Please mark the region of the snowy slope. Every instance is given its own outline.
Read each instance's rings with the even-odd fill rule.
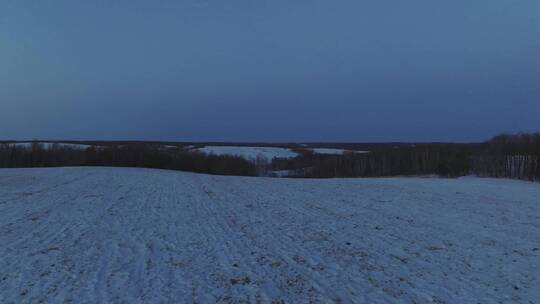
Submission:
[[[232,155],[242,157],[251,160],[256,159],[259,155],[270,160],[275,157],[282,158],[292,158],[297,156],[297,154],[291,150],[286,148],[272,147],[255,147],[233,146],[206,146],[197,150],[201,152],[209,154],[222,155]]]
[[[186,303],[537,303],[540,298],[540,184],[505,180],[466,178],[456,180],[419,178],[340,179],[318,180],[223,177],[144,169],[95,168],[64,168],[60,169],[0,169],[0,303]]]
[[[325,148],[313,148],[311,149],[310,149],[313,153],[318,154],[337,155],[341,155],[345,153],[345,152],[360,153],[369,153],[368,151],[364,151],[348,150],[343,149]]]

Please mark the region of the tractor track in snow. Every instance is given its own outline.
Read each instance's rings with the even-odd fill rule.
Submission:
[[[540,184],[517,181],[474,178],[447,179],[427,178],[338,179],[318,180],[223,177],[160,170],[125,168],[57,168],[53,169],[0,169],[0,303],[483,303],[539,303],[540,295],[540,203]]]

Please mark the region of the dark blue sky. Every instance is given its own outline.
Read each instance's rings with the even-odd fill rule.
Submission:
[[[540,131],[540,0],[458,0],[446,1],[424,0],[399,1],[325,0],[208,0],[162,1],[62,0],[48,1],[0,0],[0,139],[119,139],[253,141],[480,141],[500,132]]]

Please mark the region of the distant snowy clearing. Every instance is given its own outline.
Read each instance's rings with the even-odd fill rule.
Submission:
[[[92,147],[91,145],[79,144],[64,143],[42,142],[37,142],[39,145],[45,149],[50,149],[56,144],[57,146],[62,147],[74,149],[81,149],[83,150]],[[33,147],[32,146],[36,143],[32,142],[18,142],[16,143],[9,143],[6,145],[13,146],[27,148]]]
[[[314,153],[317,154],[336,155],[342,155],[346,153],[369,153],[369,151],[365,151],[347,150],[343,149],[325,148],[311,148],[313,149],[308,149],[310,150]]]
[[[199,151],[207,154],[222,155],[229,155],[238,156],[249,160],[253,160],[260,156],[270,160],[274,158],[295,158],[298,154],[289,149],[285,148],[273,147],[255,147],[233,146],[205,146],[205,147],[197,149]]]
[[[284,179],[212,176],[161,170],[118,168],[61,168],[57,169],[0,169],[0,303],[537,303],[540,298],[540,184],[518,181],[472,178],[450,179],[425,178],[330,179],[324,180]]]

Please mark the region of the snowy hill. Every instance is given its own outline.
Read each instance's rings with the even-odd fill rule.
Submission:
[[[327,148],[312,148],[308,150],[310,150],[314,153],[317,154],[336,155],[342,155],[346,153],[369,153],[369,151],[365,151],[347,150],[343,149]]]
[[[540,185],[536,183],[476,178],[449,179],[403,178],[306,180],[211,176],[159,170],[107,168],[62,168],[58,169],[0,169],[0,303],[337,303],[535,303],[540,297],[539,279],[540,267]]]
[[[229,155],[238,156],[250,160],[255,160],[259,156],[271,160],[274,158],[292,158],[297,156],[298,154],[291,150],[287,148],[271,147],[260,147],[238,146],[206,146],[197,150],[206,154],[223,155]]]

